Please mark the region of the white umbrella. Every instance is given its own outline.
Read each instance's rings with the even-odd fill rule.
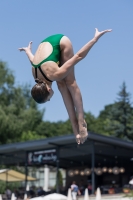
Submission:
[[[67,200],[67,197],[63,195],[56,193],[52,193],[54,194],[51,194],[44,196],[32,198],[29,200]]]
[[[11,200],[16,200],[16,198],[14,193],[12,193],[11,198]]]
[[[100,188],[97,188],[96,195],[96,200],[101,200],[101,193]]]
[[[84,200],[89,200],[88,188],[86,188],[85,191]]]
[[[24,194],[24,200],[27,200],[27,194]]]
[[[68,191],[67,200],[72,200],[71,188],[69,188]]]
[[[43,200],[43,197],[35,197],[30,199],[31,200],[31,199],[34,200]]]
[[[28,184],[27,183],[26,190],[26,191],[30,191],[28,190],[30,189]]]
[[[52,194],[47,195],[41,198],[44,200],[67,200],[67,197],[64,195],[56,193],[52,193],[54,194]]]
[[[35,198],[30,198],[30,200],[43,200],[43,197],[33,197]]]
[[[133,179],[129,181],[129,184],[133,184]]]

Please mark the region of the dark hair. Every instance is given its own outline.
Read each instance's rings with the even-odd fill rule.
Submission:
[[[45,82],[41,81],[43,80],[36,79],[34,80],[38,83],[34,85],[31,91],[31,94],[33,98],[36,102],[42,104],[40,103],[45,103],[46,100],[49,95],[49,91],[48,93]]]
[[[76,184],[76,181],[73,181],[72,184]]]

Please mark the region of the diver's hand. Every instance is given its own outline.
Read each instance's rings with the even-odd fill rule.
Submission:
[[[113,29],[109,29],[99,32],[97,28],[95,28],[95,36],[94,36],[96,39],[97,40],[103,35],[108,32],[111,32],[112,30]]]
[[[28,43],[30,44],[26,47],[19,48],[20,51],[26,51],[24,52],[30,51],[31,53],[32,42],[32,41]]]

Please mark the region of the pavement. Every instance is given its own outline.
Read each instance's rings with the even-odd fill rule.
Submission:
[[[108,195],[110,194],[106,195],[101,195],[101,200],[133,200],[133,196],[132,198],[124,197],[124,196],[123,192],[122,194],[114,194]],[[90,195],[89,198],[89,200],[96,200],[96,196],[94,195]],[[84,200],[84,196],[80,196],[82,197],[78,197],[78,200]]]

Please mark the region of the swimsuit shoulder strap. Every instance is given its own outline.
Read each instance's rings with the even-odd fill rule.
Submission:
[[[37,68],[35,68],[35,77],[37,80]]]
[[[46,76],[42,70],[40,65],[38,68],[39,69],[41,73],[47,81],[52,82],[54,81],[52,81],[46,77]]]
[[[54,81],[52,81],[46,77],[46,76],[42,70],[40,65],[38,68],[39,69],[41,73],[47,81],[52,82]],[[35,68],[35,77],[37,80],[37,68]]]

